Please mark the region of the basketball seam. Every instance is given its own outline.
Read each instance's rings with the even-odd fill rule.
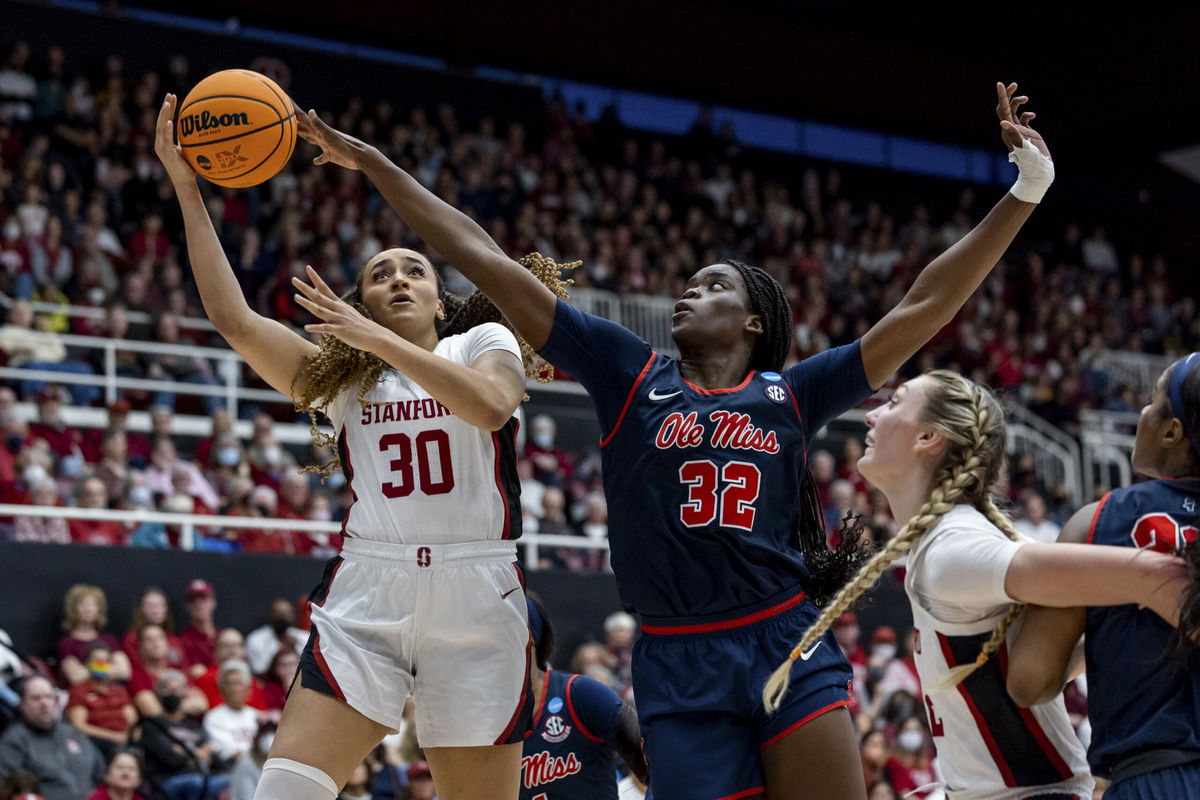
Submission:
[[[247,70],[237,70],[244,75],[260,82],[277,97],[280,103],[285,109],[291,108],[291,104],[285,93],[282,97],[280,93],[282,90],[274,81],[258,73]],[[292,134],[292,140],[290,149],[293,153],[298,135],[297,125],[293,125],[291,130]],[[295,111],[293,108],[288,118],[295,117]],[[260,164],[252,169],[257,169]],[[290,160],[291,154],[288,155]],[[273,150],[271,156],[275,151]]]

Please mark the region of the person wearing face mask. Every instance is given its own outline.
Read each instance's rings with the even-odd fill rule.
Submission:
[[[526,442],[524,456],[532,462],[534,469],[534,478],[543,484],[549,486],[563,487],[572,474],[572,468],[569,456],[566,452],[555,446],[556,423],[549,415],[538,415],[531,421],[530,434]]]
[[[154,690],[164,712],[160,715],[145,718],[133,737],[145,754],[147,779],[160,790],[182,798],[197,798],[208,772],[208,788],[206,797],[217,798],[229,785],[229,776],[220,773],[227,768],[215,755],[204,728],[186,715],[183,710],[183,702],[188,690],[186,675],[177,670],[165,670],[158,677]]]
[[[267,623],[251,632],[246,639],[246,656],[254,674],[261,674],[267,670],[276,652],[282,647],[290,647],[300,654],[308,637],[306,632],[295,626],[296,616],[292,603],[285,598],[278,598],[272,601]]]
[[[888,781],[899,796],[921,798],[929,797],[933,787],[926,787],[934,782],[936,775],[933,768],[928,747],[928,734],[921,719],[915,716],[910,716],[897,727],[898,732],[894,742],[893,751],[884,768]]]
[[[86,651],[85,662],[90,676],[87,680],[72,687],[69,694],[65,714],[68,721],[89,736],[107,758],[129,742],[129,732],[138,718],[127,690],[112,678],[113,653],[108,643],[97,640]]]
[[[136,523],[132,523],[132,529],[129,535],[128,546],[152,549],[169,549],[171,545],[165,525],[158,522],[143,521]],[[137,483],[130,487],[124,502],[124,509],[129,510],[155,510],[155,505],[153,493],[145,484]]]
[[[230,774],[230,789],[229,800],[252,800],[258,785],[267,756],[274,741],[276,725],[272,722],[265,722],[260,725],[252,747],[247,757],[240,758]]]

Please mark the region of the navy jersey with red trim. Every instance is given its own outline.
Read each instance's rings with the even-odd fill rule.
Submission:
[[[545,673],[542,700],[534,715],[533,732],[524,742],[520,800],[614,800],[618,797],[613,739],[622,702],[611,689],[588,677],[551,670]]]
[[[1169,748],[1200,750],[1200,651],[1183,656],[1174,650],[1175,630],[1152,611],[1132,605],[1088,609],[1085,644],[1087,662],[1089,714],[1093,729],[1088,758],[1095,772],[1105,777],[1120,760],[1152,749]],[[1094,519],[1088,542],[1172,552],[1181,545],[1194,546],[1200,514],[1200,482],[1154,480],[1113,491],[1104,497]]]
[[[605,434],[601,442],[612,564],[624,605],[649,620],[694,620],[731,613],[802,588],[808,576],[804,560],[795,547],[808,445],[821,426],[870,396],[858,342],[821,353],[780,374],[751,372],[739,386],[708,392],[683,379],[677,360],[653,352],[647,343],[619,325],[579,311],[560,301],[551,334],[540,355],[581,382],[590,394]]]

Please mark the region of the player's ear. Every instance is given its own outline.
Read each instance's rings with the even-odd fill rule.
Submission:
[[[943,433],[932,427],[920,432],[914,444],[914,451],[919,454],[925,454],[939,458],[945,453],[949,443]]]
[[[761,315],[750,315],[747,320],[744,329],[748,332],[754,334],[762,334],[763,330],[763,325]]]
[[[445,305],[443,301],[439,299],[437,303],[435,314],[436,319],[440,321],[444,321],[445,317]]]

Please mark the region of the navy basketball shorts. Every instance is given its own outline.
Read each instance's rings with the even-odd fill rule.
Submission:
[[[1104,793],[1105,800],[1183,800],[1200,800],[1200,763],[1192,763],[1170,767],[1136,776],[1112,785]]]
[[[786,657],[821,611],[795,591],[741,611],[737,618],[664,625],[645,620],[633,655],[633,685],[655,800],[733,800],[758,794],[765,788],[761,752],[819,716],[850,704],[852,672],[831,630],[794,663],[789,691],[778,714],[767,715],[760,695],[769,676]]]
[[[523,580],[511,541],[489,541],[434,545],[405,545],[348,538],[339,557],[330,560],[321,583],[310,597],[312,632],[300,659],[300,685],[338,698],[367,717],[392,730],[400,728],[406,696],[414,696],[416,731],[423,747],[495,745],[522,742],[531,722],[532,696],[529,685],[528,628]]]

